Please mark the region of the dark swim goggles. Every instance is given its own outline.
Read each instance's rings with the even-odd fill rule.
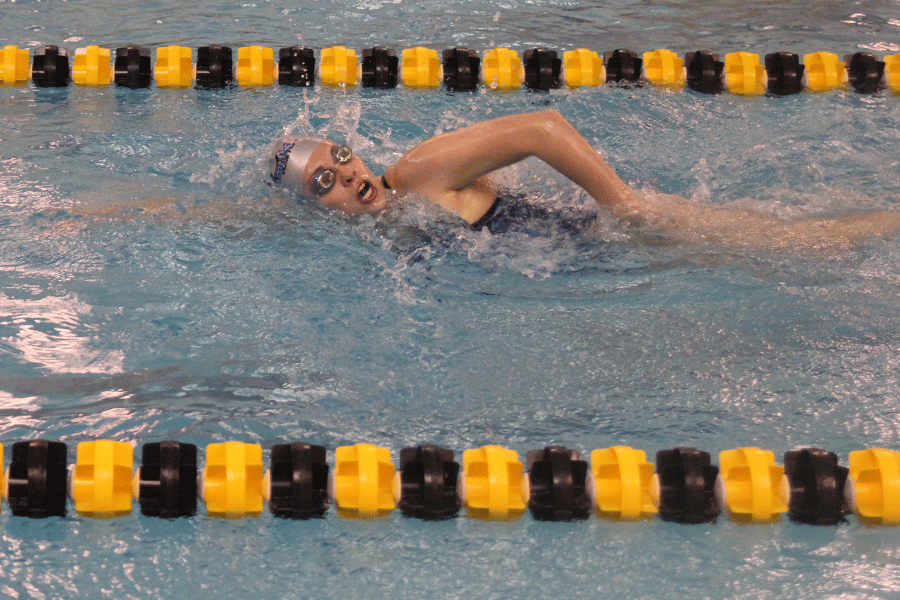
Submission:
[[[326,194],[333,188],[337,178],[335,170],[327,168],[318,170],[312,177],[310,184],[311,191],[314,195],[319,196]],[[349,163],[353,157],[352,149],[347,145],[343,145],[335,145],[332,149],[332,157],[335,163],[343,165]]]

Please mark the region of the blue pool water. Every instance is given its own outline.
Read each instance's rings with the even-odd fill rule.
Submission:
[[[439,132],[493,116],[552,107],[567,117],[627,180],[647,191],[686,195],[713,204],[747,206],[789,217],[900,209],[897,145],[900,134],[900,96],[835,92],[783,98],[708,96],[649,87],[558,90],[549,94],[340,89],[118,90],[114,88],[49,91],[0,87],[0,442],[42,437],[76,443],[103,438],[141,445],[169,438],[204,446],[233,439],[270,446],[295,439],[335,447],[364,441],[392,449],[432,442],[457,451],[498,443],[520,453],[557,443],[585,452],[619,443],[654,452],[686,444],[711,452],[752,445],[776,452],[817,445],[839,454],[870,447],[897,448],[900,249],[895,238],[828,253],[750,250],[641,239],[606,222],[579,238],[551,230],[532,237],[479,235],[415,204],[396,208],[380,219],[349,219],[293,205],[265,184],[263,154],[283,131],[327,134],[351,143],[378,174],[409,146]],[[271,518],[154,520],[137,514],[107,521],[71,516],[40,521],[12,517],[5,505],[0,516],[0,592],[9,597],[512,598],[823,598],[891,598],[900,595],[898,531],[850,524],[822,529],[792,524],[680,526],[660,521],[543,523],[526,516],[509,524],[465,519],[428,524],[398,515],[369,523],[338,518],[293,523]],[[493,3],[379,1],[205,3],[0,0],[0,44],[83,46],[248,44],[368,47],[530,47],[734,52],[900,52],[895,2],[766,5],[739,3],[524,1]],[[591,200],[539,163],[528,162],[503,173],[507,185],[572,210],[592,211]],[[151,212],[154,197],[179,201]]]

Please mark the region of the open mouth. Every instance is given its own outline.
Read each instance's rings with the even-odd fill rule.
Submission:
[[[374,201],[376,197],[376,188],[367,181],[364,181],[360,187],[357,194],[358,201],[364,204],[368,204]]]

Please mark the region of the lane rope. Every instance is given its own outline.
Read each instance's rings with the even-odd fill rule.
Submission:
[[[534,519],[546,521],[582,521],[591,518],[636,522],[657,517],[678,524],[714,523],[721,515],[740,523],[777,523],[785,514],[793,523],[832,525],[845,522],[852,513],[862,525],[900,525],[900,452],[879,447],[849,452],[849,466],[840,465],[836,454],[816,447],[786,451],[782,465],[776,464],[773,452],[749,446],[719,453],[719,465],[712,465],[710,453],[686,447],[658,451],[654,465],[642,450],[621,446],[593,450],[588,456],[558,445],[527,452],[524,464],[515,451],[494,444],[463,451],[461,465],[451,450],[428,444],[400,449],[398,466],[392,463],[390,449],[363,443],[335,448],[333,469],[326,461],[326,448],[302,442],[273,445],[266,469],[261,445],[234,441],[207,445],[204,466],[199,466],[197,446],[169,440],[142,445],[140,466],[134,471],[134,448],[127,442],[101,440],[78,443],[75,464],[69,465],[66,443],[39,439],[12,443],[12,458],[2,478],[2,493],[14,516],[37,518],[67,515],[70,499],[78,516],[96,518],[120,517],[131,513],[135,500],[144,516],[167,518],[195,516],[200,498],[210,517],[235,518],[258,516],[268,507],[275,516],[296,519],[325,517],[332,505],[340,518],[379,519],[399,510],[408,517],[430,520],[456,518],[464,509],[466,517],[494,521],[515,521],[528,510]]]
[[[29,81],[38,88],[63,88],[72,83],[81,87],[105,87],[111,85],[135,89],[147,87],[217,89],[232,87],[284,86],[392,89],[401,86],[414,89],[445,89],[458,92],[473,91],[481,88],[495,91],[573,89],[611,84],[630,85],[649,84],[713,94],[789,96],[803,91],[822,92],[834,89],[852,89],[864,95],[888,90],[900,96],[900,53],[879,58],[868,52],[857,52],[842,59],[830,52],[816,52],[802,56],[787,52],[767,53],[764,58],[749,52],[728,53],[723,57],[705,50],[688,52],[681,56],[664,48],[640,54],[623,48],[601,53],[584,48],[560,52],[542,47],[519,52],[500,46],[480,53],[462,46],[441,51],[419,46],[398,51],[378,46],[357,51],[340,45],[316,50],[301,46],[281,47],[276,56],[273,48],[258,46],[239,47],[236,54],[230,46],[213,45],[196,48],[196,62],[191,48],[172,45],[157,48],[154,62],[148,48],[133,45],[112,50],[94,45],[78,48],[72,56],[67,49],[56,45],[38,46],[30,57],[29,51],[9,44],[0,50],[0,86],[26,86]]]

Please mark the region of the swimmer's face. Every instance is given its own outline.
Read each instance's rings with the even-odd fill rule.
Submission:
[[[328,208],[341,211],[351,215],[357,215],[377,213],[384,209],[387,195],[380,179],[376,177],[355,153],[349,160],[337,151],[338,147],[334,142],[325,139],[312,153],[304,171],[304,192],[316,198],[319,203]],[[330,177],[326,171],[333,171],[334,179],[329,188]]]

